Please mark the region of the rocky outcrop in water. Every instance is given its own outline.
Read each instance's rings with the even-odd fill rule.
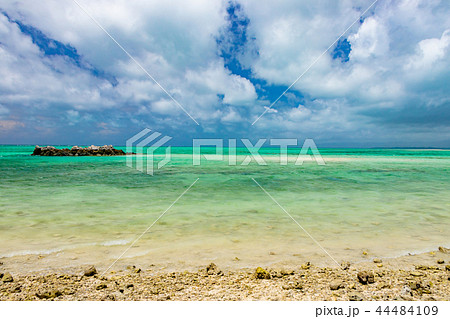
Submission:
[[[106,156],[127,155],[123,150],[115,149],[112,145],[96,146],[92,145],[85,148],[77,146],[74,146],[70,149],[66,148],[58,149],[52,146],[46,146],[44,147],[36,146],[32,154],[36,156]]]

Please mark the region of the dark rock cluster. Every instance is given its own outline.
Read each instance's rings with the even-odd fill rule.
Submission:
[[[127,155],[123,150],[115,149],[112,145],[96,146],[92,145],[85,148],[77,146],[74,146],[70,149],[66,148],[58,149],[52,146],[46,146],[44,147],[36,146],[32,154],[32,155],[43,156],[104,156]]]
[[[361,271],[357,273],[357,277],[360,283],[363,284],[370,284],[375,282],[374,274],[370,272],[366,271]]]

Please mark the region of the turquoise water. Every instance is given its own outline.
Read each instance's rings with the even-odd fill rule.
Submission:
[[[252,179],[256,180],[337,261],[379,257],[392,257],[408,253],[424,251],[449,244],[450,208],[450,150],[320,149],[327,165],[321,166],[309,161],[298,167],[292,162],[285,166],[279,165],[275,148],[261,150],[268,165],[229,166],[227,160],[203,161],[201,166],[193,166],[191,148],[174,148],[171,162],[150,176],[125,165],[126,157],[30,157],[34,146],[0,146],[0,258],[20,262],[23,267],[61,267],[93,262],[107,266],[113,261],[144,231],[198,178],[194,186],[172,206],[118,263],[117,267],[130,262],[164,267],[181,268],[195,267],[214,261],[225,267],[243,267],[279,263],[296,264],[306,260],[329,265],[334,263],[324,252]],[[246,152],[241,149],[238,153],[238,164],[242,162]],[[369,251],[368,257],[362,256],[362,251]],[[296,150],[291,150],[293,160]]]

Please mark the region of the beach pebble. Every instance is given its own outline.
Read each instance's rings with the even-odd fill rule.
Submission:
[[[303,289],[303,285],[299,282],[288,282],[287,284],[282,286],[283,289],[288,290],[299,290]]]
[[[339,280],[335,280],[331,282],[330,287],[331,290],[337,290],[345,287],[344,283],[341,281]]]
[[[436,261],[438,262],[436,263],[440,264],[444,264],[446,262],[442,259],[440,259]]]
[[[109,294],[107,295],[101,299],[103,300],[101,301],[113,301],[117,300],[115,295],[113,294]],[[99,156],[98,154],[97,156]]]
[[[13,293],[20,293],[21,291],[21,287],[20,285],[16,285],[10,289],[10,292]]]
[[[1,278],[3,282],[13,282],[14,280],[11,274],[10,273],[6,273],[4,274],[3,274],[2,278]]]
[[[208,275],[218,275],[222,274],[222,271],[218,268],[216,264],[212,263],[206,267],[206,271]]]
[[[416,265],[415,268],[418,270],[439,270],[439,267],[435,266],[420,265]]]
[[[392,286],[388,283],[384,282],[380,282],[377,286],[377,289],[381,289],[379,290],[383,289],[392,288]]]
[[[447,271],[450,271],[450,265],[446,265],[446,267],[445,267]]]
[[[162,295],[158,297],[157,300],[158,301],[163,301],[170,300],[170,295]]]
[[[107,285],[102,283],[103,284],[100,284],[96,286],[96,290],[101,290],[107,288]]]
[[[272,270],[270,271],[271,273],[271,277],[274,278],[282,278],[283,276],[279,270]]]
[[[263,269],[264,268],[258,267],[255,272],[255,277],[258,279],[271,279],[271,277],[270,273]]]
[[[448,254],[450,254],[450,249],[440,246],[439,248],[438,248],[440,252]]]
[[[351,264],[349,263],[351,262],[347,262],[345,261],[341,263],[341,266],[343,270],[347,270],[349,269]]]
[[[87,267],[84,271],[84,276],[92,276],[98,273],[97,272],[97,271],[95,267],[94,266],[91,266]]]
[[[412,296],[412,291],[410,287],[405,285],[405,287],[404,285],[400,293],[401,296]]]
[[[68,287],[70,288],[66,288],[63,290],[63,294],[66,295],[72,295],[76,293],[76,289],[72,288]]]
[[[411,281],[413,282],[409,282],[408,285],[410,289],[418,292],[421,294],[431,294],[430,287],[430,285],[426,284],[426,285],[418,281]]]
[[[129,266],[126,268],[134,273],[141,273],[142,269],[141,271],[141,268],[137,268],[137,267],[133,265],[134,266]]]
[[[375,282],[373,273],[366,271],[360,271],[359,273],[358,271],[357,277],[360,283],[365,284],[370,284]]]
[[[53,290],[49,291],[41,292],[36,293],[36,296],[40,299],[52,299],[58,297],[62,295],[61,291],[57,290]]]
[[[412,290],[416,290],[420,287],[420,283],[415,281],[412,281],[408,283],[408,287]]]
[[[305,270],[310,269],[311,265],[311,263],[309,262],[307,262],[303,264],[302,263],[301,268]]]
[[[362,301],[363,299],[363,298],[360,293],[356,292],[353,292],[348,295],[349,301]]]
[[[293,270],[281,269],[280,272],[282,276],[287,276],[294,275],[294,271]]]
[[[375,258],[373,261],[373,262],[378,264],[382,263],[382,260],[381,259]]]

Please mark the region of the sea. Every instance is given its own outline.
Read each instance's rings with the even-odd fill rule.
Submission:
[[[201,158],[200,165],[193,165],[193,150],[188,147],[172,147],[170,161],[162,167],[156,167],[165,157],[165,152],[154,155],[155,168],[152,175],[126,165],[131,155],[108,157],[48,157],[30,156],[35,146],[3,145],[0,149],[0,262],[15,264],[25,271],[76,267],[86,264],[94,264],[103,269],[112,265],[111,269],[134,265],[149,268],[183,270],[194,269],[213,262],[226,269],[279,265],[298,265],[304,262],[331,266],[344,261],[359,262],[373,258],[390,258],[433,250],[450,244],[450,150],[426,149],[319,149],[325,165],[319,165],[314,158],[299,165],[295,163],[299,149],[289,149],[289,162],[281,164],[278,149],[266,148],[259,150],[265,165],[256,162],[245,149],[238,149],[236,165],[230,165],[228,158]]]

